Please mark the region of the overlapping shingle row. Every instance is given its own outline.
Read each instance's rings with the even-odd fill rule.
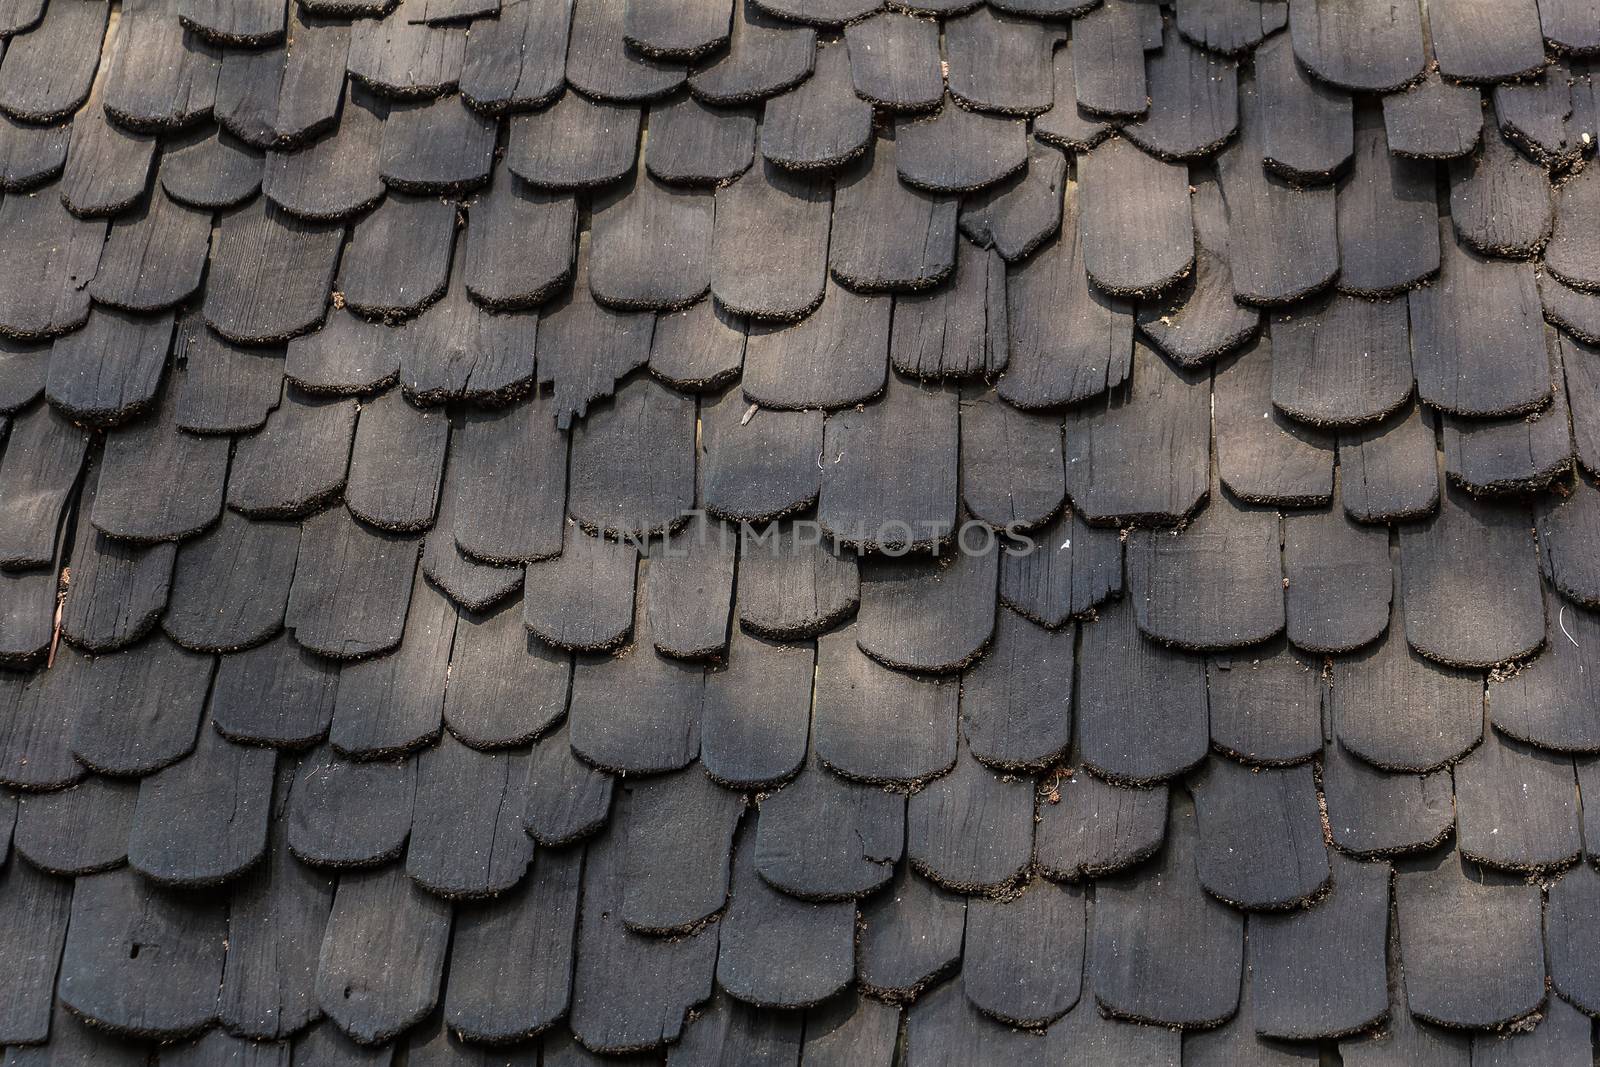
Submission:
[[[1594,942],[1600,578],[1600,180],[1591,164],[1600,116],[1600,22],[1588,0],[1431,0],[1427,6],[1237,0],[876,4],[870,0],[0,1],[0,842],[0,1037],[9,1065],[147,1062],[582,1064],[623,1055],[667,1064],[1240,1063],[1588,1062],[1600,991]]]

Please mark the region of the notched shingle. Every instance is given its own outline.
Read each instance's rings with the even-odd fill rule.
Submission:
[[[963,234],[982,247],[992,247],[1009,262],[1025,259],[1060,228],[1062,214],[1066,171],[1065,155],[1050,146],[1036,142],[1029,145],[1025,170],[1011,179],[964,202],[959,224]],[[962,269],[961,257],[958,257],[957,271]]]
[[[1436,72],[1430,72],[1424,79],[1402,92],[1386,95],[1382,102],[1388,146],[1395,155],[1429,160],[1452,159],[1468,154],[1477,147],[1483,128],[1482,98],[1477,89],[1442,80]]]
[[[1452,783],[1448,768],[1423,775],[1379,770],[1348,752],[1337,740],[1326,747],[1322,768],[1322,783],[1332,844],[1340,851],[1363,859],[1427,850],[1444,841],[1453,831],[1454,817]]]
[[[836,900],[863,897],[889,882],[902,855],[904,844],[905,796],[846,780],[826,769],[813,757],[791,784],[761,799],[754,860],[758,873],[768,883],[790,895],[809,900]]]
[[[32,195],[6,196],[0,207],[0,258],[11,265],[0,282],[0,336],[19,340],[48,339],[80,329],[90,315],[88,287],[94,279],[106,232],[104,221],[74,219],[52,188]],[[78,0],[91,5],[94,0]]]

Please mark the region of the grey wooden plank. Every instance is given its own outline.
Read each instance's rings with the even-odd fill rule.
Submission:
[[[62,1004],[90,1023],[127,1036],[178,1037],[199,1032],[216,1020],[216,990],[222,975],[227,936],[227,915],[221,901],[190,901],[148,883],[127,869],[82,877],[74,887],[72,914],[59,977]]]
[[[1002,398],[1023,409],[1037,409],[1072,404],[1097,396],[1121,384],[1129,376],[1133,360],[1131,307],[1123,300],[1108,296],[1089,284],[1079,218],[1083,208],[1077,184],[1068,184],[1060,236],[1043,244],[1037,254],[1009,273],[1006,295],[1010,355],[1007,367],[996,388]]]
[[[1331,84],[1351,91],[1390,92],[1404,87],[1423,73],[1427,56],[1424,48],[1421,10],[1416,3],[1397,3],[1388,14],[1347,0],[1291,0],[1288,5],[1290,29],[1295,55],[1314,75]]]
[[[1322,708],[1326,686],[1310,660],[1291,651],[1283,641],[1274,641],[1245,657],[1214,656],[1207,660],[1208,696],[1212,747],[1250,766],[1287,766],[1304,762],[1320,752],[1322,744]]]
[[[1210,1026],[1233,1015],[1238,1003],[1244,952],[1243,918],[1204,892],[1195,871],[1199,834],[1194,813],[1185,805],[1174,805],[1168,820],[1167,846],[1160,853],[1157,879],[1124,874],[1097,882],[1095,906],[1089,925],[1089,978],[1101,1010],[1117,1017],[1171,1026]]]
[[[1406,637],[1415,650],[1444,664],[1468,667],[1484,667],[1525,656],[1544,643],[1544,610],[1528,515],[1518,506],[1476,501],[1460,490],[1448,488],[1439,513],[1417,528],[1401,530],[1402,594],[1406,603]]]
[[[954,393],[932,385],[909,382],[895,376],[880,400],[864,408],[834,413],[824,422],[822,483],[817,518],[823,531],[848,547],[860,549],[924,550],[944,544],[957,526],[958,399]]]
[[[955,269],[958,202],[953,196],[912,188],[899,180],[897,159],[900,151],[896,140],[878,137],[869,155],[846,170],[837,183],[834,207],[834,230],[829,249],[830,274],[840,283],[861,292],[925,289],[943,282]],[[906,17],[883,15],[878,19]]]
[[[800,171],[841,166],[865,151],[873,137],[871,105],[854,94],[847,46],[838,41],[823,43],[817,51],[812,76],[793,89],[771,99],[764,107],[760,141],[763,158],[779,166]]]
[[[1098,620],[1080,627],[1078,710],[1079,760],[1083,765],[1113,782],[1143,786],[1153,785],[1189,770],[1204,759],[1210,743],[1204,695],[1205,667],[1201,658],[1160,646],[1137,632],[1134,607],[1125,599],[1100,612]]]
[[[1544,170],[1519,154],[1507,140],[1492,129],[1485,132],[1477,152],[1450,162],[1450,213],[1456,236],[1473,248],[1488,255],[1526,257],[1537,251],[1548,239],[1554,222],[1552,193]],[[1441,239],[1447,258],[1450,247]]]
[[[473,1041],[508,1041],[528,1038],[549,1028],[568,1007],[582,869],[582,850],[550,851],[538,853],[530,876],[495,900],[460,907],[453,939],[443,1008],[445,1020],[453,1031]]]
[[[1548,752],[1501,735],[1496,729],[1485,730],[1483,742],[1455,766],[1457,846],[1463,857],[1485,867],[1514,874],[1561,870],[1579,859],[1583,847],[1572,757]]]
[[[874,784],[895,783],[910,784],[930,779],[949,770],[956,761],[958,684],[954,680],[904,674],[882,667],[859,649],[854,626],[847,626],[819,637],[813,717],[813,746],[818,757],[828,769],[849,779]]]
[[[1272,403],[1273,378],[1279,365],[1273,351],[1272,334],[1247,346],[1238,356],[1219,364],[1213,384],[1213,399],[1217,462],[1221,484],[1242,500],[1253,504],[1299,507],[1322,504],[1331,499],[1333,488],[1333,441],[1319,431],[1295,424]]]
[[[1166,289],[1193,268],[1194,238],[1186,169],[1148,155],[1123,138],[1114,138],[1077,159],[1080,201],[1077,219],[1081,228],[1085,269],[1095,285],[1114,296],[1145,297]]]
[[[1397,155],[1422,159],[1452,159],[1471,153],[1480,141],[1483,125],[1482,100],[1478,89],[1443,81],[1435,71],[1404,91],[1384,96],[1382,105],[1389,149]]]
[[[1455,242],[1445,223],[1441,223],[1441,244],[1445,247],[1439,283],[1413,292],[1408,296],[1413,334],[1413,360],[1420,400],[1454,414],[1478,416],[1525,414],[1546,404],[1551,394],[1548,341],[1531,264],[1487,259]]]
[[[761,799],[756,844],[756,864],[762,878],[786,893],[804,899],[831,900],[863,897],[888,882],[904,849],[904,797],[842,778],[826,770],[814,756],[796,778],[785,787]]]
[[[1190,514],[1206,495],[1209,483],[1210,389],[1206,376],[1174,368],[1142,341],[1134,341],[1130,382],[1100,402],[1071,410],[1066,421],[1067,489],[1080,515],[1093,525],[1173,524]]]
[[[1540,931],[1540,901],[1535,887],[1479,874],[1456,851],[1446,851],[1437,857],[1415,861],[1397,873],[1395,896],[1410,1010],[1419,1019],[1453,1027],[1490,1028],[1534,1011],[1544,1001],[1544,965]]]
[[[1381,420],[1405,406],[1413,387],[1407,306],[1402,300],[1372,301],[1339,294],[1318,303],[1276,315],[1270,320],[1272,391],[1272,404],[1296,420],[1316,426],[1356,426]]]
[[[726,52],[697,61],[688,81],[690,93],[696,98],[719,105],[752,103],[780,93],[804,82],[812,72],[816,50],[816,32],[769,16],[752,0],[743,0],[735,6]]]
[[[1405,642],[1405,601],[1397,598],[1393,606],[1393,618],[1384,639],[1366,649],[1334,661],[1329,713],[1333,732],[1345,749],[1381,770],[1427,773],[1455,760],[1478,744],[1482,729],[1483,684],[1478,674],[1439,665],[1422,657]]]
[[[342,873],[322,942],[315,985],[317,1000],[334,1024],[354,1040],[367,1045],[381,1044],[419,1022],[436,1006],[451,928],[451,905],[417,888],[398,864],[374,871]]]
[[[1377,638],[1388,624],[1393,582],[1386,530],[1358,525],[1343,513],[1333,510],[1284,516],[1283,565],[1288,639],[1302,650],[1321,654],[1350,652]]]

